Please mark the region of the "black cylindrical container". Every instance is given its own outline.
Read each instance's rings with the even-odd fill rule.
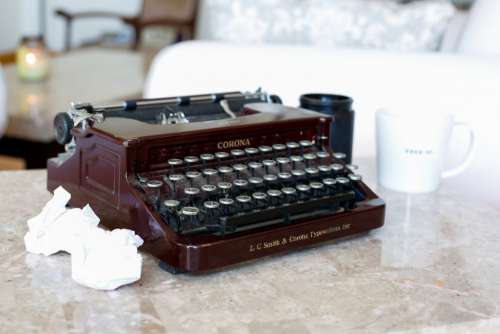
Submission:
[[[347,96],[330,94],[313,93],[311,94],[305,94],[300,97],[300,107],[306,109],[312,110],[333,116],[333,121],[331,131],[330,142],[333,152],[342,152],[346,154],[346,162],[351,164],[352,158],[353,135],[354,127],[354,120],[355,114],[352,108],[353,99]]]

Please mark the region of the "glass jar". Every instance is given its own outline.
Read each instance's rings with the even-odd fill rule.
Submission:
[[[34,36],[30,37],[23,37],[18,48],[16,56],[17,69],[18,75],[21,79],[29,81],[37,81],[44,80],[49,75],[49,53],[45,46],[44,40],[42,36]]]

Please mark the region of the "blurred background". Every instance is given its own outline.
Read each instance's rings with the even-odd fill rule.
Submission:
[[[494,125],[498,120],[500,75],[500,1],[489,0],[201,0],[20,0],[0,2],[0,169],[45,168],[47,159],[64,149],[55,143],[52,126],[54,114],[66,110],[71,101],[102,104],[133,98],[167,96],[234,90],[250,90],[262,87],[282,97],[285,103],[296,106],[300,95],[309,92],[326,92],[353,96],[356,112],[354,156],[374,156],[374,112],[382,106],[404,110],[407,105],[421,105],[433,112],[450,112],[473,123],[479,130],[479,145],[484,152],[479,152],[473,167],[458,183],[465,187],[472,178],[490,193],[492,186],[484,170],[500,170],[500,160],[487,153],[499,142]],[[467,141],[458,134],[458,145],[451,149],[451,164],[461,159],[461,144]]]

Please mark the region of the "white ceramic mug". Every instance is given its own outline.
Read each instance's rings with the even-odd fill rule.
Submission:
[[[378,110],[376,114],[377,165],[379,183],[386,188],[404,192],[415,193],[431,192],[436,190],[439,186],[441,179],[457,175],[464,171],[472,162],[475,149],[475,136],[473,130],[465,123],[455,122],[452,115],[419,115],[415,113],[411,115],[399,115],[387,110]],[[470,135],[470,141],[464,159],[460,165],[448,171],[443,171],[445,159],[453,128],[458,126],[466,128]]]

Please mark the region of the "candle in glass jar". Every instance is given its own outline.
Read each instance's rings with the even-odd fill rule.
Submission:
[[[21,79],[31,81],[37,81],[45,79],[48,75],[49,71],[49,56],[42,37],[24,37],[17,51],[17,56],[16,58],[18,75]]]

